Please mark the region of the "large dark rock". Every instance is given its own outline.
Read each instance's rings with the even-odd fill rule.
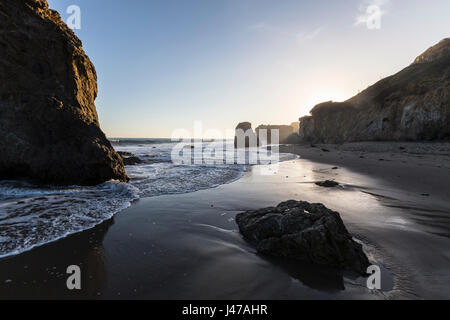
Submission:
[[[0,0],[0,136],[0,179],[26,178],[37,182],[62,185],[75,184],[93,185],[111,179],[128,181],[121,158],[114,150],[100,128],[94,101],[97,95],[97,78],[95,68],[82,49],[82,43],[61,19],[56,11],[50,10],[45,0]]]
[[[303,141],[330,143],[338,143],[356,141],[391,140],[430,140],[450,138],[450,37],[443,40],[420,55],[411,65],[394,75],[383,79],[354,97],[342,103],[326,102],[316,106],[311,110],[311,115],[300,119],[299,135]]]
[[[280,204],[278,206],[240,213],[236,217],[236,221],[245,239],[255,246],[258,252],[264,255],[287,258],[323,265],[352,270],[365,275],[369,262],[359,243],[355,242],[347,230],[340,217],[339,213],[328,209],[322,204],[311,204],[307,202],[291,200]]]

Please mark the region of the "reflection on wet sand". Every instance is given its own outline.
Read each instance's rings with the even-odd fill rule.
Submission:
[[[0,297],[9,298],[16,297],[182,299],[375,299],[398,298],[428,298],[448,296],[449,289],[446,283],[450,266],[447,255],[448,238],[436,235],[441,229],[418,222],[417,218],[427,214],[430,224],[435,219],[447,219],[448,208],[433,207],[427,199],[414,199],[401,190],[380,184],[378,180],[343,169],[335,170],[328,166],[300,159],[283,163],[261,173],[260,167],[254,167],[236,182],[216,188],[188,194],[171,195],[142,199],[110,221],[93,229],[21,255],[0,261]],[[364,278],[336,270],[294,262],[268,259],[257,254],[238,232],[234,217],[238,212],[276,205],[289,199],[302,200],[314,203],[322,203],[331,209],[339,212],[350,233],[363,245],[371,263],[379,265],[382,271],[382,291],[367,290]],[[70,293],[65,286],[67,265],[79,264],[83,272],[83,291]],[[329,188],[318,187],[314,182],[335,179],[343,187]]]
[[[279,259],[263,257],[262,258],[279,267],[295,280],[312,289],[333,293],[345,290],[343,271],[332,268],[329,268],[321,266],[314,266],[310,264],[297,261]]]
[[[35,249],[17,256],[10,257],[0,261],[0,297],[4,299],[27,298],[79,298],[80,294],[84,297],[96,297],[102,294],[107,282],[107,275],[105,265],[103,241],[108,229],[115,223],[113,218],[87,231],[73,235],[59,241]],[[68,290],[66,284],[67,279],[70,275],[66,273],[69,265],[78,265],[81,270],[81,290]]]

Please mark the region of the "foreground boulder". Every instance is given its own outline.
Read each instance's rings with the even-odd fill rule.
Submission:
[[[61,19],[56,11],[50,10],[45,0],[1,0],[0,5],[0,133],[0,179],[26,178],[35,182],[62,185],[80,184],[93,185],[112,179],[128,181],[121,157],[116,153],[100,128],[94,101],[97,95],[97,78],[95,68],[82,49],[82,43]]]
[[[354,97],[344,102],[325,102],[314,107],[311,112],[311,116],[300,118],[299,136],[303,141],[329,143],[337,143],[357,141],[390,140],[427,140],[446,139],[450,138],[450,38],[446,38],[420,55],[411,65],[394,75],[383,79]]]
[[[270,256],[287,258],[323,265],[352,270],[365,276],[369,261],[362,249],[361,244],[355,242],[343,223],[338,213],[328,209],[323,204],[311,204],[307,202],[291,200],[280,204],[276,207],[272,207],[240,213],[236,217],[236,221],[245,239],[255,246],[259,253]]]

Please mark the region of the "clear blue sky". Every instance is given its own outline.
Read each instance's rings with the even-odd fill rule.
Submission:
[[[82,28],[75,31],[82,41],[86,52],[96,66],[99,83],[99,96],[96,103],[103,129],[109,137],[170,137],[174,129],[181,128],[192,129],[195,120],[202,120],[205,128],[214,128],[224,131],[242,121],[250,121],[254,124],[289,124],[307,113],[317,103],[327,100],[345,100],[376,81],[398,71],[412,62],[415,57],[430,46],[450,35],[450,0],[347,0],[343,1],[259,0],[49,0],[50,6],[60,12],[64,20],[69,16],[66,12],[67,6],[75,4],[81,8]],[[368,29],[365,23],[355,23],[370,4],[377,4],[382,9],[381,28],[376,30]]]

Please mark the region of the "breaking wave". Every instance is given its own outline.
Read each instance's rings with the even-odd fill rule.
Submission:
[[[200,165],[176,165],[171,160],[171,153],[174,143],[166,139],[112,139],[112,143],[117,151],[134,153],[143,163],[125,168],[131,179],[129,184],[113,181],[107,182],[97,186],[89,187],[74,186],[68,187],[36,186],[25,182],[13,181],[0,181],[0,258],[21,253],[36,247],[91,228],[111,218],[117,213],[129,207],[134,200],[143,197],[149,197],[167,194],[175,194],[186,193],[211,188],[237,180],[242,176],[246,169],[246,165],[234,164]],[[282,155],[283,160],[292,159],[287,155]]]

